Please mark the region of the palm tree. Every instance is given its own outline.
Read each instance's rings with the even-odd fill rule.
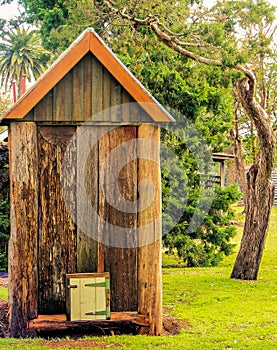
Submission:
[[[10,28],[2,35],[2,39],[0,43],[0,74],[1,76],[0,85],[5,88],[5,92],[9,88],[12,81],[15,81],[18,87],[18,95],[20,96],[22,92],[21,89],[21,82],[24,75],[30,81],[39,77],[45,69],[50,53],[41,46],[41,41],[38,33],[36,30],[32,30],[21,27],[18,27],[14,29]]]

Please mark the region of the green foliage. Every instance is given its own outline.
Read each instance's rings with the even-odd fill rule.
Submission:
[[[42,35],[44,45],[47,47],[48,39],[50,32],[52,28],[56,28],[64,24],[68,16],[68,10],[67,1],[46,1],[42,0],[36,1],[23,0],[22,2],[26,9],[27,14],[29,23],[33,23],[42,25],[40,30]]]
[[[209,148],[205,149],[199,133],[194,130],[188,131],[190,123],[182,124],[177,133],[174,127],[162,131],[162,145],[174,152],[179,161],[168,161],[168,157],[164,157],[162,146],[161,152],[163,211],[163,241],[170,254],[176,252],[183,260],[186,266],[215,266],[226,256],[231,253],[233,246],[230,242],[235,233],[235,228],[229,224],[233,218],[233,213],[230,206],[239,199],[241,195],[236,185],[232,185],[222,189],[218,186],[214,188],[206,188],[207,175],[200,174],[209,174],[213,165],[210,159]],[[191,226],[196,216],[196,225]]]
[[[258,150],[257,143],[257,138],[256,134],[252,133],[250,133],[246,135],[242,138],[243,149],[244,151],[244,158],[245,164],[250,164],[254,163],[257,155]]]
[[[226,188],[222,189],[218,186],[216,186],[212,203],[208,214],[194,232],[187,232],[187,228],[192,215],[197,209],[195,201],[195,196],[197,192],[197,188],[190,194],[187,207],[180,221],[164,238],[164,246],[169,249],[169,253],[173,253],[177,251],[178,256],[183,259],[184,263],[189,267],[198,266],[214,266],[221,262],[224,255],[227,256],[232,252],[233,244],[229,242],[236,232],[234,226],[229,225],[234,216],[230,206],[240,198],[240,194],[236,185],[231,185]]]
[[[43,46],[56,54],[66,49],[79,34],[88,27],[93,25],[91,18],[93,17],[92,13],[94,8],[94,0],[54,0],[48,1],[40,0],[36,1],[28,0],[21,0],[26,9],[28,23],[39,25]]]
[[[33,78],[37,79],[42,73],[46,67],[46,63],[49,58],[49,52],[42,48],[40,42],[40,38],[37,31],[28,29],[22,27],[12,28],[10,27],[4,31],[0,45],[0,60],[1,64],[0,68],[1,80],[1,86],[5,85],[5,89],[7,90],[8,84],[15,79],[18,84],[21,78],[24,74],[29,81]]]
[[[1,18],[0,19],[0,32],[2,32],[4,27],[6,23],[6,20],[5,20]]]
[[[0,94],[0,116],[4,114],[8,109],[11,105],[12,104],[12,100],[10,98],[3,94]]]

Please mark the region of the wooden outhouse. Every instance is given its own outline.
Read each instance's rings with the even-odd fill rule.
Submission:
[[[159,123],[174,121],[171,117],[115,56],[92,29],[87,29],[4,116],[2,121],[9,127],[11,224],[9,248],[9,308],[11,337],[27,336],[42,329],[72,326],[78,326],[78,321],[71,322],[65,319],[66,307],[66,274],[102,272],[110,274],[110,299],[111,319],[105,321],[105,326],[123,320],[132,322],[155,336],[160,334],[162,326],[161,267],[161,193],[159,157]]]

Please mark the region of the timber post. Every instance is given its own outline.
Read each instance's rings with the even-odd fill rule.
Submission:
[[[37,317],[38,273],[37,262],[38,255],[37,251],[38,217],[38,166],[37,143],[37,128],[35,123],[31,122],[22,123],[16,122],[10,126],[9,133],[10,175],[10,197],[11,223],[9,247],[9,303],[10,327],[10,335],[13,337],[23,337],[27,336],[27,321],[28,319]]]
[[[138,269],[138,312],[148,317],[150,326],[149,331],[149,335],[160,335],[162,328],[162,272],[161,249],[161,181],[159,158],[159,147],[160,131],[159,126],[144,124],[138,128],[138,139],[142,141],[139,143],[140,147],[138,153],[145,155],[145,150],[149,155],[149,159],[157,160],[150,163],[143,157],[139,157],[138,176],[138,183],[148,178],[155,187],[155,196],[150,206],[143,210],[149,194],[146,192],[140,194],[138,214],[138,230],[142,229],[142,233],[138,233],[139,237]],[[151,146],[146,149],[142,150],[146,145],[143,140],[152,140]]]

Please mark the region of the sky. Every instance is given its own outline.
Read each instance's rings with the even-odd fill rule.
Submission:
[[[10,19],[18,14],[18,5],[17,0],[15,0],[9,5],[4,5],[0,6],[0,18]]]

